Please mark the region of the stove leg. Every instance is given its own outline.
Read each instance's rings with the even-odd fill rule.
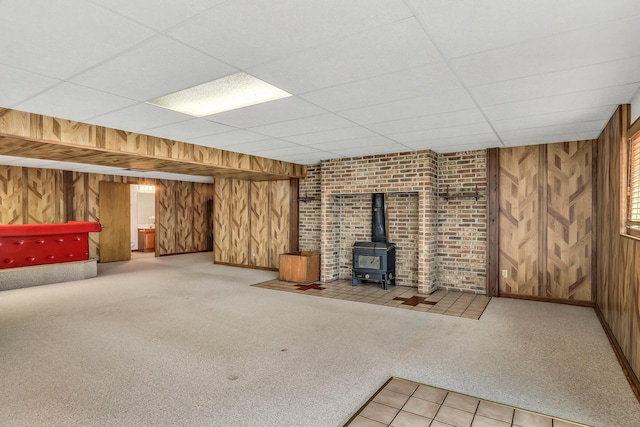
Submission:
[[[352,277],[352,285],[353,287],[357,286],[358,280],[355,276],[354,274]]]

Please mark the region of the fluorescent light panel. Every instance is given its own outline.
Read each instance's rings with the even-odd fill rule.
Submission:
[[[239,72],[216,80],[202,84],[170,94],[147,101],[147,103],[197,117],[201,117],[292,96],[291,94],[243,72]]]

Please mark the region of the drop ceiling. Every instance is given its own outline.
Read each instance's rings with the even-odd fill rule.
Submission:
[[[597,138],[618,104],[628,103],[640,87],[640,3],[636,0],[539,0],[519,3],[511,0],[179,0],[63,0],[52,2],[29,0],[0,0],[0,25],[4,47],[0,51],[0,106],[296,163],[314,164],[326,159],[429,149],[447,152]],[[149,105],[145,101],[240,71],[246,72],[291,93],[292,97],[200,118],[196,118]],[[1,157],[0,163],[20,164],[20,159]]]

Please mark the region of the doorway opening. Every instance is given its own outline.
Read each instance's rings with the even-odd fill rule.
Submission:
[[[140,258],[144,253],[144,257],[155,255],[156,248],[155,237],[156,228],[155,199],[156,187],[152,185],[131,185],[131,249],[133,258]]]

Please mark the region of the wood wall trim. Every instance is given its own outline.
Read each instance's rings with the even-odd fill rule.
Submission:
[[[125,167],[147,171],[159,171],[194,175],[226,177],[249,180],[280,180],[292,178],[305,178],[307,166],[176,141],[112,129],[94,125],[23,112],[15,110],[0,108],[0,154],[32,158],[74,162],[116,167]]]
[[[500,297],[533,301],[555,303],[569,305],[589,307],[595,307],[595,302],[592,301],[576,300],[563,299],[546,297],[530,295],[516,294],[504,293],[500,293]]]
[[[548,274],[547,270],[548,260],[548,215],[549,201],[548,186],[547,145],[540,145],[538,148],[539,151],[538,156],[539,197],[538,198],[538,254],[538,296],[546,297],[548,290]]]
[[[604,317],[604,316],[599,307],[595,306],[594,309],[611,345],[614,352],[617,358],[633,392],[640,403],[640,381],[634,373],[632,368],[625,356],[622,349],[617,341],[613,332]]]
[[[238,267],[247,268],[256,270],[271,271],[272,271],[276,272],[280,270],[278,268],[266,267],[252,265],[231,263],[227,262],[215,261],[214,264],[219,265]]]
[[[595,304],[597,301],[597,290],[598,286],[596,285],[598,278],[598,259],[597,237],[598,219],[597,221],[598,206],[598,140],[593,140],[591,153],[592,155],[592,213],[593,221],[591,222],[592,228],[592,236],[591,243],[592,249],[591,258],[591,299]]]
[[[289,245],[290,251],[295,252],[299,251],[299,179],[290,179],[290,192],[291,196],[290,203],[290,222]]]
[[[500,175],[499,171],[500,165],[500,152],[498,148],[492,148],[487,150],[487,189],[488,193],[487,214],[488,221],[487,226],[487,293],[489,297],[498,296],[499,282],[499,216],[499,212],[500,208],[499,203]]]
[[[73,172],[69,171],[62,171],[63,185],[63,195],[64,199],[63,208],[63,221],[68,222],[74,220],[74,215],[73,211],[74,203],[74,193],[75,193],[73,185]]]

